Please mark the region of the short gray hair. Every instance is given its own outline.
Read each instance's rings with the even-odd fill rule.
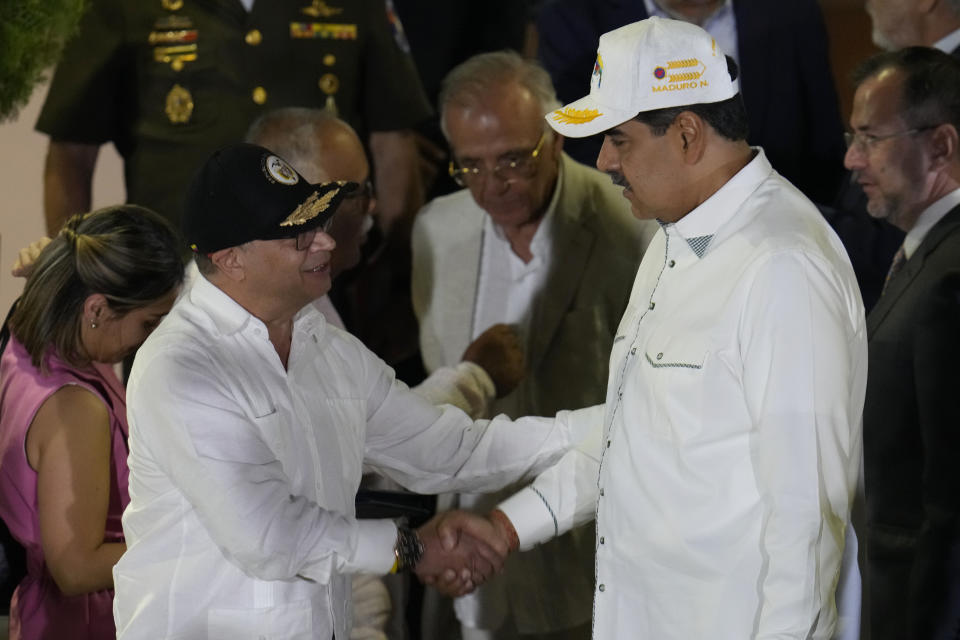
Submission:
[[[340,122],[335,115],[325,110],[312,108],[294,107],[287,107],[271,111],[258,118],[250,127],[245,138],[245,142],[256,144],[267,148],[283,158],[296,168],[309,165],[316,167],[317,159],[320,154],[319,141],[324,128]]]
[[[534,61],[522,57],[515,52],[508,50],[478,54],[470,58],[450,71],[443,81],[439,95],[440,119],[441,129],[446,137],[445,115],[448,108],[455,105],[464,106],[475,106],[494,88],[511,82],[516,82],[531,92],[538,100],[542,113],[545,115],[561,106],[549,75],[544,68]]]

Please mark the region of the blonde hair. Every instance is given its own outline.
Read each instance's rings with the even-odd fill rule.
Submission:
[[[85,366],[90,362],[81,345],[80,334],[84,302],[90,295],[98,293],[104,296],[111,311],[121,315],[150,304],[167,294],[182,282],[184,273],[177,236],[167,222],[156,213],[136,205],[120,205],[70,217],[56,238],[40,253],[10,322],[11,333],[26,349],[34,366],[46,371],[45,356],[50,351],[74,366]]]

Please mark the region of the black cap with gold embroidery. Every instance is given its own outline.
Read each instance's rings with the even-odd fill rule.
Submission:
[[[358,188],[357,183],[340,181],[314,185],[309,183],[284,160],[264,147],[245,143],[227,146],[215,152],[197,172],[187,190],[182,228],[185,239],[193,252],[207,254],[254,240],[267,240],[293,237],[324,224],[335,212],[343,197]]]

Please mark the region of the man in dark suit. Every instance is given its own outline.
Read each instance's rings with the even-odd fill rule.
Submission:
[[[750,144],[762,146],[774,167],[815,202],[832,202],[842,178],[842,120],[829,64],[826,32],[817,0],[777,2],[766,0],[633,0],[557,0],[543,6],[538,21],[540,41],[539,57],[552,76],[559,98],[565,103],[579,98],[590,81],[600,34],[656,14],[696,23],[712,35],[725,53],[732,56],[740,66],[741,90],[748,117]],[[594,136],[583,149],[576,147],[579,141],[569,140],[564,148],[576,159],[593,166],[602,141]]]
[[[842,240],[854,266],[866,310],[870,310],[879,298],[887,269],[904,236],[901,230],[881,220],[871,218],[866,212],[866,196],[854,182],[846,180],[832,208],[824,208],[825,215]],[[894,50],[910,46],[931,46],[960,59],[960,0],[932,3],[915,0],[867,0],[865,7],[871,19],[873,41],[881,49]]]
[[[960,628],[960,487],[954,467],[960,454],[960,374],[956,364],[960,359],[960,148],[960,62],[935,48],[913,47],[872,57],[858,71],[851,124],[853,130],[845,162],[868,197],[867,212],[900,228],[907,235],[892,264],[882,296],[868,317],[869,369],[864,415],[864,472],[867,512],[867,580],[873,640],[891,638],[955,638]]]

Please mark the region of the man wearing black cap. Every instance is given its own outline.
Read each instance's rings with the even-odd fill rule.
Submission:
[[[329,290],[332,238],[322,230],[354,183],[309,184],[283,160],[260,146],[236,145],[217,152],[200,170],[187,193],[184,238],[196,253],[201,273],[138,355],[128,386],[131,505],[123,518],[129,549],[115,569],[117,633],[119,638],[348,638],[350,629],[350,573],[382,574],[410,568],[427,580],[451,568],[464,576],[466,588],[490,575],[505,550],[462,538],[455,550],[443,550],[431,522],[415,532],[387,520],[355,520],[353,499],[365,464],[416,491],[489,490],[544,468],[582,437],[560,421],[529,418],[516,427],[504,419],[475,423],[456,408],[435,408],[394,380],[393,372],[352,336],[328,325],[309,302]]]

